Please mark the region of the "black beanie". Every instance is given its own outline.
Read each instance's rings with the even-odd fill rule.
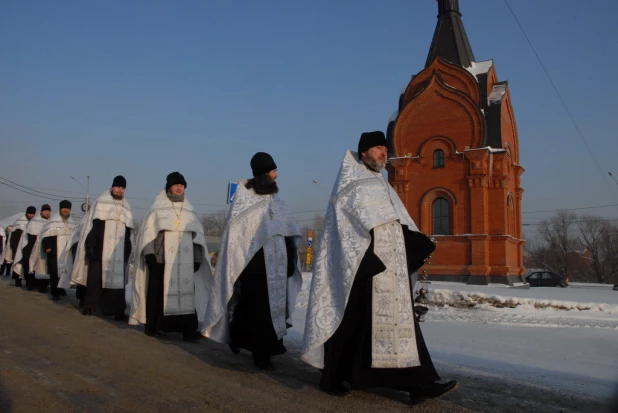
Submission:
[[[67,200],[64,200],[59,203],[59,209],[67,208],[71,210],[72,204],[71,202]]]
[[[126,189],[126,179],[121,175],[119,175],[115,177],[112,184],[112,187],[121,187]]]
[[[172,172],[167,176],[166,181],[166,188],[165,186],[166,192],[172,186],[176,184],[180,184],[184,185],[185,189],[187,187],[187,183],[183,175],[178,172]]]
[[[386,146],[388,149],[388,145],[384,133],[380,131],[376,131],[372,132],[366,132],[362,133],[358,145],[358,155],[360,159],[362,153],[368,151],[370,148],[378,146]]]
[[[41,208],[41,212],[43,212],[47,210],[47,211],[51,211],[51,209],[50,205],[46,204],[43,204]]]
[[[269,172],[278,168],[274,161],[271,155],[267,153],[263,152],[258,152],[251,159],[250,163],[254,177],[256,177]]]
[[[36,214],[36,208],[33,206],[28,206],[26,210],[26,214]]]

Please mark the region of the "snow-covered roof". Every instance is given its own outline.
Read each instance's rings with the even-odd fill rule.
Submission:
[[[421,157],[419,156],[404,156],[400,157],[394,157],[388,158],[388,161],[402,159],[418,159]]]
[[[507,88],[507,84],[505,83],[498,83],[494,85],[493,84],[492,90],[488,97],[488,104],[492,104],[501,102],[506,92]]]
[[[473,151],[484,150],[495,153],[499,153],[507,151],[505,150],[507,149],[499,148],[493,148],[490,146],[485,146],[487,147],[475,148],[465,149],[463,152]]]
[[[487,73],[489,70],[493,65],[493,60],[486,60],[488,61],[475,62],[471,62],[471,66],[469,67],[465,67],[465,69],[471,73],[475,77],[479,74]]]

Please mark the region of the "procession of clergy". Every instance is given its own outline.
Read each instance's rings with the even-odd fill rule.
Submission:
[[[68,288],[75,288],[81,314],[126,320],[125,286],[131,289],[128,324],[144,326],[145,335],[156,337],[168,332],[181,332],[185,341],[194,341],[203,337],[228,345],[235,355],[243,349],[251,352],[255,365],[262,370],[275,370],[271,357],[287,352],[282,339],[288,328],[302,282],[297,251],[302,236],[288,206],[277,196],[277,167],[271,155],[258,151],[250,161],[253,178],[240,181],[229,210],[215,268],[210,263],[203,228],[185,192],[188,184],[178,171],[168,174],[164,189],[157,196],[135,234],[131,208],[125,198],[126,178],[116,175],[110,187],[103,192],[78,224],[71,216],[71,202],[61,201],[58,212],[52,215],[50,205],[43,205],[38,215],[32,205],[6,230],[0,227],[3,273],[12,277],[11,285],[49,294],[52,300],[60,300]],[[399,198],[380,172],[386,165],[388,148],[383,132],[362,133],[357,152],[346,151],[327,207],[323,232],[316,251],[301,359],[322,371],[319,388],[333,395],[346,396],[351,390],[384,387],[408,392],[413,400],[438,397],[458,387],[455,381],[440,383],[415,316],[411,278],[435,249],[434,243],[418,229]]]

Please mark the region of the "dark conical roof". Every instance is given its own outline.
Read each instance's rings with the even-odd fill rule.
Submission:
[[[430,49],[428,55],[425,67],[429,66],[435,59],[438,56],[451,63],[464,67],[470,67],[472,61],[475,61],[474,56],[465,31],[459,10],[459,0],[437,0],[438,4],[438,20]]]

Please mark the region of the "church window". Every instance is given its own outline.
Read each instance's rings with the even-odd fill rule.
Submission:
[[[439,150],[434,151],[434,168],[440,168],[444,167],[444,153],[442,150],[438,149]]]
[[[450,213],[449,202],[444,198],[441,197],[436,199],[433,203],[433,235],[450,235]]]
[[[507,196],[507,234],[508,234],[515,237],[516,236],[515,225],[515,211],[512,193]]]

